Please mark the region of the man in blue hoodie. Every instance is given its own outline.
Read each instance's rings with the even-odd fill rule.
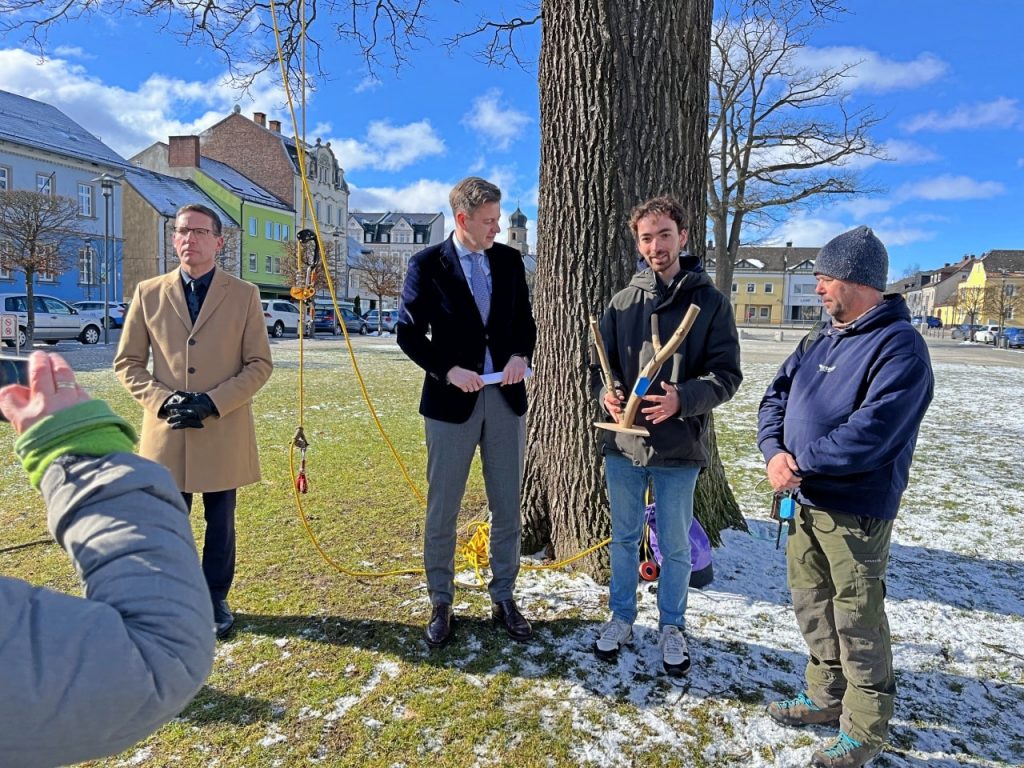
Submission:
[[[685,341],[652,380],[637,422],[649,431],[649,437],[606,430],[602,447],[611,513],[612,541],[610,548],[611,578],[609,601],[611,618],[600,630],[594,646],[595,655],[606,662],[615,660],[621,647],[630,642],[637,609],[639,549],[648,483],[653,484],[657,509],[658,539],[663,561],[658,590],[659,644],[663,669],[669,676],[680,677],[690,672],[691,660],[685,636],[685,615],[691,568],[689,533],[693,512],[693,495],[698,474],[708,460],[708,428],[712,409],[732,398],[742,380],[737,332],[728,299],[718,291],[695,257],[686,252],[688,222],[685,210],[671,197],[657,197],[634,208],[629,219],[639,251],[648,267],[634,276],[628,286],[615,295],[600,324],[615,385],[611,392],[598,380],[593,391],[608,414],[617,421],[623,409],[623,394],[633,389],[643,367],[654,357],[653,332],[660,339],[670,338],[692,303],[701,310]]]
[[[910,323],[910,314],[901,295],[883,296],[888,269],[886,248],[870,229],[862,226],[834,238],[821,249],[815,262],[816,290],[832,320],[810,344],[803,344],[784,362],[760,404],[757,443],[767,462],[767,477],[776,492],[792,495],[798,504],[794,530],[787,542],[788,579],[797,620],[810,652],[805,674],[807,690],[793,699],[769,704],[767,714],[785,725],[839,724],[840,732],[834,742],[813,754],[811,765],[829,768],[861,768],[883,749],[893,708],[895,689],[889,629],[884,607],[885,579],[892,528],[906,484],[919,427],[933,395],[933,376],[926,344]]]

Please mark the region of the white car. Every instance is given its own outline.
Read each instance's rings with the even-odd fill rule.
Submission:
[[[73,303],[72,305],[81,315],[92,318],[102,324],[104,317],[104,301],[87,300]],[[124,319],[127,309],[127,303],[121,302],[109,302],[109,312],[110,328],[115,329],[123,327]]]
[[[273,337],[280,338],[287,332],[298,334],[300,318],[299,309],[292,303],[286,300],[268,299],[261,302],[268,332]]]
[[[1000,326],[997,324],[990,324],[983,327],[975,332],[975,341],[981,343],[994,344],[997,337],[1000,331]]]
[[[101,335],[101,321],[81,314],[73,307],[60,299],[42,294],[35,294],[33,298],[34,302],[34,341],[44,341],[51,344],[64,340],[78,340],[85,344],[97,344]],[[27,295],[23,293],[2,293],[0,297],[0,310],[5,314],[15,314],[18,318],[18,345],[23,347],[27,344],[28,302]],[[15,340],[5,339],[4,343],[8,346],[15,346]]]

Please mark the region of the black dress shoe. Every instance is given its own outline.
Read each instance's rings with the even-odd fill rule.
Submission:
[[[492,623],[504,626],[509,636],[514,640],[522,642],[531,639],[533,635],[533,630],[529,622],[522,614],[517,607],[515,601],[511,599],[492,604]]]
[[[433,606],[431,617],[426,629],[425,636],[429,646],[436,648],[446,645],[450,639],[454,614],[451,604],[441,603]]]
[[[214,626],[217,639],[224,639],[232,630],[234,623],[234,617],[226,599],[213,600],[214,622]]]

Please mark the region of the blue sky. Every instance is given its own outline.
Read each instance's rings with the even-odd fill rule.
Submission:
[[[1024,3],[1008,0],[968,4],[953,1],[863,2],[840,22],[816,31],[806,57],[826,62],[860,62],[848,96],[851,106],[869,105],[886,117],[873,133],[891,160],[863,164],[864,179],[882,191],[791,216],[761,242],[814,247],[858,223],[873,226],[889,247],[892,277],[914,267],[931,268],[992,249],[1024,248],[1019,221],[1024,180],[1024,111],[1018,82],[1022,61],[1019,30],[1024,27]],[[505,214],[519,204],[530,219],[531,241],[535,235],[539,149],[536,71],[490,68],[475,60],[469,46],[450,54],[443,46],[423,42],[400,73],[383,67],[370,79],[357,54],[339,44],[331,44],[325,60],[331,77],[308,97],[306,138],[329,140],[341,159],[352,190],[351,208],[370,210],[447,211],[447,193],[453,183],[471,172],[493,179],[505,190]],[[226,115],[237,102],[246,115],[259,110],[290,125],[276,71],[260,79],[247,95],[225,85],[225,66],[211,51],[198,47],[185,48],[147,19],[103,19],[66,24],[50,33],[46,59],[14,37],[0,38],[0,88],[56,105],[126,157],[171,134],[196,133]],[[474,22],[475,14],[434,2],[438,33]],[[525,39],[527,56],[536,57],[537,35]]]

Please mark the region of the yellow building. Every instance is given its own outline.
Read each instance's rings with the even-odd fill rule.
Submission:
[[[949,308],[952,322],[956,324],[968,323],[1000,325],[1006,327],[1019,327],[1024,325],[1024,270],[1011,268],[1016,264],[1011,264],[1007,267],[1001,267],[998,259],[984,258],[974,265],[967,279],[958,287],[956,299]]]

